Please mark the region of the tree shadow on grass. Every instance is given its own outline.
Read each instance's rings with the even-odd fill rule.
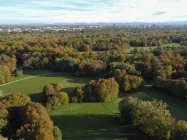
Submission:
[[[54,122],[62,131],[63,135],[63,139],[68,140],[112,140],[116,139],[121,140],[134,140],[138,139],[149,140],[149,139],[146,135],[139,132],[139,133],[130,126],[120,126],[119,121],[114,119],[112,115],[63,115],[61,116],[53,116],[51,117]]]
[[[36,102],[43,103],[43,96],[41,92],[39,93],[34,93],[29,95],[29,97],[30,97],[32,102]]]

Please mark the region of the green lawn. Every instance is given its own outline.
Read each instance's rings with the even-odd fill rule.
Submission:
[[[145,135],[137,131],[136,131],[129,126],[120,126],[119,120],[114,118],[114,114],[118,112],[117,106],[118,100],[115,101],[107,103],[91,103],[71,104],[69,105],[60,109],[52,110],[50,113],[51,118],[54,120],[55,124],[59,126],[63,132],[63,138],[66,140],[135,140],[139,138],[146,140],[149,139]]]
[[[176,119],[180,119],[187,120],[187,112],[186,110],[187,102],[180,99],[177,99],[169,95],[168,94],[152,88],[151,86],[151,82],[147,82],[145,87],[135,92],[128,95],[124,93],[121,93],[119,98],[113,102],[103,103],[88,103],[74,104],[70,104],[64,107],[54,110],[49,113],[54,123],[60,127],[63,133],[63,138],[66,140],[113,140],[128,140],[143,139],[145,140],[149,138],[140,132],[134,129],[130,126],[121,126],[118,120],[114,119],[114,114],[118,112],[117,106],[119,102],[123,96],[130,96],[137,97],[143,100],[152,100],[156,99],[158,100],[162,100],[167,103],[170,110],[172,114]],[[88,82],[89,80],[94,79],[98,79],[98,77],[75,77],[71,74],[59,73],[53,74],[34,77],[13,83],[0,87],[0,88],[4,93],[9,94],[17,92],[24,93],[29,95],[33,101],[42,102],[42,97],[41,92],[44,85],[51,83],[62,83],[66,92],[71,93],[76,86],[81,86]],[[21,77],[17,77],[13,79],[13,81],[32,76],[45,73],[51,73],[48,71],[24,71],[25,75]]]
[[[6,94],[18,93],[23,93],[28,95],[31,97],[32,101],[40,102],[42,101],[41,97],[42,99],[41,93],[44,86],[51,83],[62,83],[63,85],[64,91],[68,92],[68,93],[72,92],[75,87],[84,85],[84,84],[93,79],[97,79],[97,77],[86,77],[84,78],[76,77],[71,74],[64,73],[60,73],[56,72],[55,74],[46,75],[34,77],[20,81],[7,85],[0,87],[1,90]],[[51,73],[53,72],[47,71],[31,70],[33,71],[24,71],[24,76],[18,77],[13,78],[11,82],[13,81],[22,79],[27,77],[34,76],[40,74]]]
[[[134,49],[135,48],[137,48],[141,50],[142,49],[145,51],[151,51],[151,50],[156,48],[159,46],[146,46],[148,47],[130,47],[127,51],[128,54],[131,54]],[[172,47],[170,48],[175,47],[180,47],[180,44],[178,43],[171,43],[169,44],[163,45],[160,47]]]

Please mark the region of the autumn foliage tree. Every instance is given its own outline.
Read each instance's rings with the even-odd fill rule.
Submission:
[[[61,84],[50,84],[48,85],[43,87],[43,93],[46,106],[47,110],[54,109],[68,104],[69,102],[69,95],[67,93],[63,92],[62,91],[63,88]]]
[[[117,82],[116,82],[114,78],[111,78],[107,79],[93,80],[89,82],[83,87],[84,95],[84,100],[90,102],[104,102],[113,100],[117,98],[118,96],[119,90],[119,86]]]
[[[60,138],[62,138],[62,136],[61,132],[57,126],[54,127],[53,123],[50,118],[46,110],[42,105],[38,103],[34,103],[30,102],[30,98],[26,95],[18,93],[14,94],[8,96],[0,97],[0,135],[1,135],[8,138],[9,139],[21,139],[34,140],[32,139],[39,140],[56,140]],[[3,139],[3,137],[0,138]]]
[[[135,76],[131,75],[124,74],[120,74],[116,76],[115,77],[115,78],[119,85],[120,89],[120,91],[124,92],[128,92],[128,91],[136,89],[143,86],[144,84],[144,80],[140,77]]]

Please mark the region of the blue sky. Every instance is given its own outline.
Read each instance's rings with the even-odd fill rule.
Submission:
[[[179,21],[187,21],[187,10],[186,6],[187,4],[187,0],[0,0],[0,24],[8,24],[31,23],[63,23],[86,22],[88,23],[93,22],[156,22]]]

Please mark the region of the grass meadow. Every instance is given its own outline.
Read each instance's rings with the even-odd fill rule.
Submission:
[[[144,88],[138,90],[128,94],[124,93],[120,93],[119,98],[114,101],[105,103],[84,103],[70,104],[61,108],[50,111],[49,113],[54,123],[60,127],[63,133],[63,139],[66,140],[103,140],[129,140],[142,139],[147,140],[149,138],[137,130],[134,129],[130,126],[121,126],[118,120],[115,118],[115,114],[118,113],[118,102],[125,96],[130,96],[137,97],[143,100],[161,100],[167,103],[170,110],[173,116],[178,120],[180,119],[187,120],[187,112],[186,110],[187,102],[180,99],[177,99],[161,91],[151,88],[151,82],[147,82]],[[48,71],[39,71],[34,70],[30,71],[25,71],[24,76],[18,77],[13,78],[12,80],[17,82],[2,86],[0,88],[4,93],[8,94],[17,93],[15,92],[23,93],[29,95],[34,102],[42,102],[42,94],[41,94],[43,86],[44,86],[50,83],[62,83],[65,91],[71,93],[76,86],[82,86],[90,80],[94,79],[98,79],[98,77],[76,77],[71,74],[63,73],[57,73],[32,77],[39,74],[50,73],[52,72]],[[24,78],[27,78],[30,77],[32,78],[17,81]]]

